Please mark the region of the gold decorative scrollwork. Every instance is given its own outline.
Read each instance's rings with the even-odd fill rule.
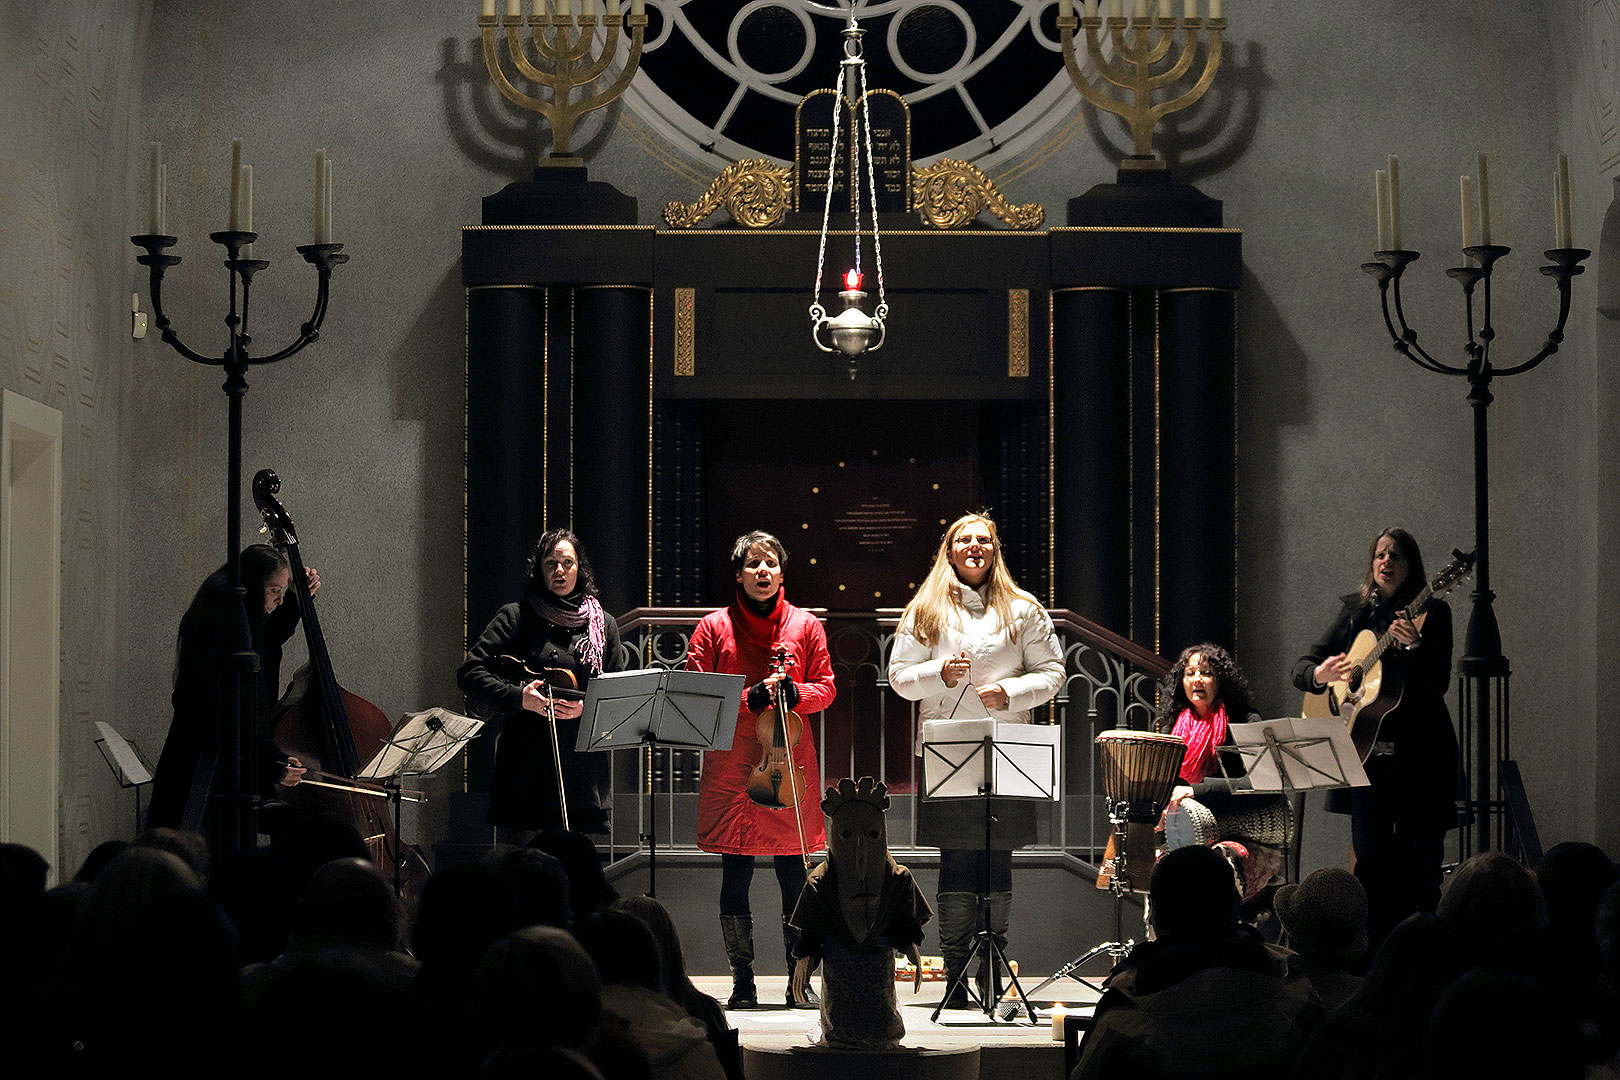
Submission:
[[[1036,229],[1044,222],[1044,208],[1038,203],[1012,204],[1000,193],[995,184],[982,170],[964,160],[942,159],[929,166],[913,170],[914,201],[925,224],[938,229],[954,229],[966,226],[987,208],[1009,226],[1019,229]]]
[[[677,201],[668,203],[663,210],[663,218],[672,229],[688,229],[697,226],[724,205],[737,223],[749,228],[764,228],[781,221],[791,202],[793,169],[787,166],[778,166],[765,159],[743,159],[725,168],[696,203],[689,205]]]

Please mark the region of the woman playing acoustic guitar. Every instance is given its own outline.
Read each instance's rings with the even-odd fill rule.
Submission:
[[[782,923],[789,975],[793,969],[797,933],[787,922],[806,880],[808,855],[825,847],[824,818],[819,808],[821,785],[813,737],[808,726],[788,756],[803,772],[802,807],[775,808],[757,803],[748,794],[749,778],[762,758],[757,719],[779,697],[805,718],[826,709],[837,695],[823,626],[812,616],[788,602],[782,589],[785,548],[774,535],[756,530],[737,538],[730,557],[738,588],[731,604],[704,617],[691,638],[686,665],[689,670],[741,674],[748,679],[732,747],[705,752],[699,794],[697,843],[701,849],[722,854],[720,913],[723,937],[734,984],[727,1008],[754,1008],[758,1003],[752,968],[754,952],[749,890],[756,855],[772,856],[782,896]],[[773,671],[770,655],[779,645],[787,650],[784,671]],[[786,997],[788,1005],[812,1005],[818,999],[798,1000],[789,984]],[[790,769],[795,787],[799,771]]]
[[[1418,543],[1402,528],[1381,531],[1371,546],[1365,577],[1358,591],[1341,598],[1341,609],[1322,636],[1293,666],[1293,682],[1301,691],[1316,692],[1352,676],[1347,651],[1360,632],[1390,633],[1396,645],[1383,655],[1386,683],[1394,676],[1402,687],[1399,703],[1384,718],[1365,764],[1371,787],[1331,792],[1327,809],[1351,815],[1356,874],[1368,893],[1370,931],[1375,944],[1409,913],[1434,910],[1440,897],[1445,833],[1456,826],[1457,744],[1445,697],[1451,677],[1452,617],[1446,602],[1431,599],[1418,626],[1406,617],[1403,610],[1427,585]]]

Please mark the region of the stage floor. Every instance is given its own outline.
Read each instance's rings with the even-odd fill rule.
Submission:
[[[924,983],[915,996],[908,984],[897,984],[897,993],[906,1034],[902,1044],[909,1049],[945,1050],[980,1047],[980,1080],[1063,1080],[1063,1044],[1054,1038],[1050,1010],[1059,1001],[1070,1011],[1087,1011],[1097,998],[1096,991],[1065,977],[1030,999],[1041,1020],[1032,1026],[1026,1016],[1018,1022],[989,1022],[980,1011],[945,1010],[937,1023],[929,1018],[946,990],[944,982]],[[819,1011],[790,1009],[783,1005],[765,1004],[758,1010],[727,1011],[728,1020],[737,1028],[744,1051],[788,1051],[812,1046],[820,1034]],[[693,977],[697,987],[723,1003],[732,989],[729,976]],[[765,976],[757,979],[762,1002],[780,1001],[786,988],[781,976]],[[1047,978],[1044,972],[1027,981],[1021,972],[1020,983],[1030,988]],[[882,1072],[874,1069],[873,1080]]]

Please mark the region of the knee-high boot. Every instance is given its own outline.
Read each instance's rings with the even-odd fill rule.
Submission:
[[[936,924],[948,987],[965,969],[977,926],[977,897],[972,892],[942,892],[937,895]],[[966,985],[961,983],[945,1002],[945,1008],[968,1008]]]
[[[782,926],[789,981],[785,996],[786,1005],[797,1008],[820,1008],[820,997],[808,982],[805,989],[805,999],[801,1001],[795,998],[792,987],[792,980],[797,960],[795,952],[800,936],[799,930],[790,924],[787,916],[783,916]],[[814,971],[819,962],[813,959],[811,971]]]
[[[752,1009],[758,1006],[757,993],[752,966],[754,955],[754,948],[751,916],[720,916],[723,940],[733,980],[733,989],[725,1007],[729,1009]]]

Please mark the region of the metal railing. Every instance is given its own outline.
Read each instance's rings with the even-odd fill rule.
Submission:
[[[1050,611],[1062,648],[1066,677],[1053,701],[1036,712],[1035,722],[1061,724],[1060,798],[1040,815],[1040,839],[1032,849],[1068,853],[1093,863],[1099,859],[1108,831],[1094,738],[1099,731],[1123,728],[1151,730],[1157,681],[1170,669],[1167,660],[1069,610]],[[823,786],[845,777],[872,775],[887,785],[891,799],[889,834],[893,849],[915,848],[919,758],[915,757],[916,704],[902,698],[888,686],[887,668],[901,609],[832,614],[813,610],[825,626],[839,696],[827,710],[805,719],[816,740]],[[693,852],[701,754],[697,751],[641,748],[614,751],[612,849],[642,850],[649,814],[656,814],[659,852]],[[619,617],[623,668],[683,668],[693,628],[711,608],[637,608]]]

